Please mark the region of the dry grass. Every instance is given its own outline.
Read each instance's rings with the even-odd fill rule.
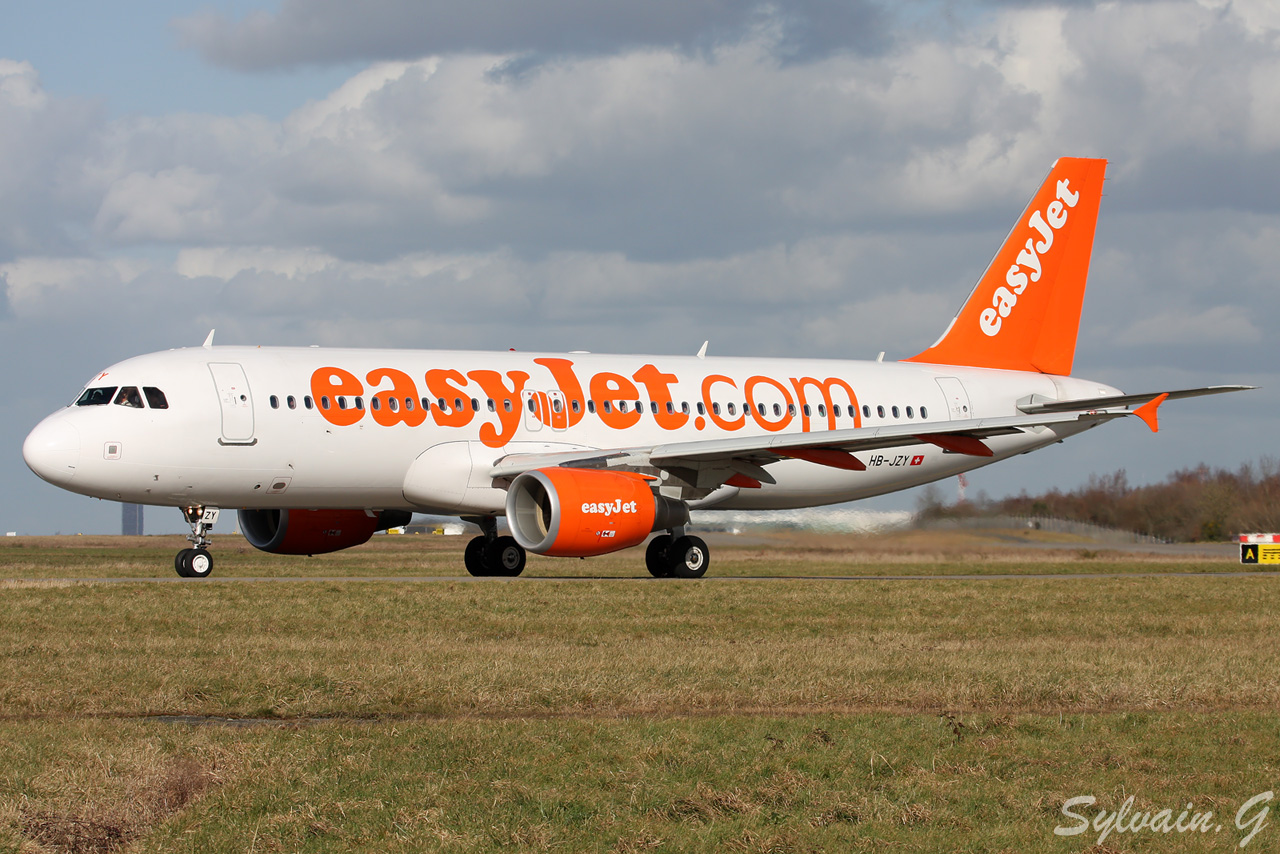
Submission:
[[[1150,710],[1266,709],[1280,707],[1280,613],[1273,606],[1277,576],[1240,577],[918,582],[738,581],[675,583],[618,579],[557,584],[491,583],[256,585],[124,585],[13,589],[0,602],[0,708],[4,716],[186,714],[247,717],[476,717],[750,713],[788,714],[877,709],[930,713],[949,709],[1011,712]]]
[[[29,843],[35,843],[40,850],[68,854],[107,854],[127,848],[135,841],[172,816],[189,807],[222,780],[215,767],[187,755],[167,755],[150,745],[133,745],[121,751],[112,750],[105,756],[100,748],[88,756],[69,757],[48,767],[28,784],[31,792],[0,807],[0,816]]]
[[[1229,817],[1244,799],[1274,786],[1280,753],[1277,576],[848,582],[816,579],[674,582],[626,577],[616,562],[617,577],[559,582],[224,584],[9,584],[0,598],[0,849],[28,852],[171,851],[966,851],[1087,850],[1094,839],[1057,840],[1051,832],[1065,798],[1091,792],[1110,810],[1136,791],[1143,806],[1180,806],[1190,800]],[[124,559],[109,541],[9,550],[41,555],[5,576],[60,578],[93,568],[102,554],[136,568],[169,549],[147,537]],[[393,574],[402,558],[451,567],[457,540],[403,544],[404,538],[344,557],[368,575]],[[780,574],[767,553],[805,567],[841,564],[848,542],[816,543],[812,555],[783,541],[726,551],[728,560]],[[1115,850],[1226,850],[1230,825],[1216,839],[1110,837]],[[931,540],[882,541],[885,561],[864,563],[870,575],[916,559]],[[984,566],[969,553],[948,556],[947,566]],[[1267,850],[1278,838],[1270,827],[1249,849]],[[222,726],[222,718],[256,719],[277,725]],[[1134,564],[1177,571],[1198,563]],[[157,720],[159,714],[196,716],[183,723]],[[1074,564],[1046,561],[1026,566],[1052,570]]]

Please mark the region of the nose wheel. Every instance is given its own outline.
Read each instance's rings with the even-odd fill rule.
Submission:
[[[218,519],[219,509],[196,505],[182,508],[182,513],[192,532],[188,539],[195,547],[180,550],[175,557],[175,570],[181,578],[204,578],[210,575],[214,564],[212,556],[208,550],[211,543],[209,533]]]
[[[188,548],[180,551],[175,558],[175,568],[179,576],[186,578],[204,578],[211,574],[213,567],[213,558],[207,549],[199,548]]]

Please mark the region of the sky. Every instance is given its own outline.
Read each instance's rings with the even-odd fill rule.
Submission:
[[[1200,463],[1231,468],[1275,454],[1277,270],[1280,265],[1280,7],[1265,1],[1116,3],[661,0],[631,4],[568,0],[429,0],[93,3],[81,1],[9,5],[0,15],[0,356],[11,386],[0,416],[0,533],[118,532],[119,506],[63,492],[35,478],[20,458],[24,435],[108,364],[145,352],[200,344],[213,327],[221,344],[380,346],[693,354],[708,339],[710,354],[901,359],[921,351],[944,329],[1057,156],[1110,159],[1074,372],[1133,392],[1224,383],[1257,384],[1259,391],[1166,404],[1157,436],[1132,419],[969,475],[969,496],[1069,489],[1122,468],[1136,485]],[[175,509],[148,511],[148,531],[183,529]],[[867,502],[872,509],[912,507],[911,493]]]

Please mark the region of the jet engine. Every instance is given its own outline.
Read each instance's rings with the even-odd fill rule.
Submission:
[[[248,542],[256,548],[273,554],[310,555],[329,553],[365,543],[378,531],[409,524],[412,517],[410,511],[388,510],[372,513],[359,509],[267,509],[245,510],[238,510],[239,527]]]
[[[563,468],[547,468],[521,473],[511,484],[506,501],[507,522],[516,541],[528,551],[551,556],[584,557],[609,553],[639,544],[654,530],[684,525],[689,519],[688,508],[683,502],[656,495],[649,485],[649,478],[635,473]]]

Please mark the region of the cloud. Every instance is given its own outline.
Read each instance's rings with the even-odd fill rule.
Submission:
[[[866,45],[849,38],[856,21],[812,26],[832,4],[684,4],[624,32],[628,8],[604,6],[558,35],[530,24],[528,40],[504,23],[490,41],[472,18],[498,5],[457,6],[458,24],[420,35],[435,7],[379,6],[364,24],[345,6],[284,2],[277,11],[234,23],[211,15],[187,34],[192,44],[239,67],[275,67],[355,56],[371,61],[325,97],[299,105],[283,119],[180,113],[110,117],[97,105],[45,91],[31,64],[0,59],[0,358],[25,366],[31,391],[0,437],[14,446],[40,413],[61,405],[94,370],[140,351],[198,345],[213,326],[221,343],[694,353],[709,338],[711,354],[902,358],[929,346],[951,318],[1056,156],[1111,157],[1076,362],[1079,373],[1132,390],[1238,381],[1274,386],[1280,354],[1265,320],[1280,311],[1280,127],[1276,123],[1275,49],[1280,21],[1264,4],[995,4],[884,36],[871,14]],[[1161,447],[1121,438],[1035,459],[1066,486],[1076,474],[1164,459]],[[1185,403],[1231,414],[1231,442],[1185,440],[1178,453],[1248,455],[1280,411],[1280,401],[1259,391],[1257,404]],[[566,16],[569,4],[538,7]]]
[[[767,26],[776,30],[788,55],[821,55],[840,50],[864,51],[881,47],[887,39],[887,16],[878,4],[864,0],[783,0],[776,2],[729,0],[652,0],[646,3],[601,3],[590,0],[480,0],[460,4],[431,0],[374,0],[357,6],[340,0],[285,0],[276,14],[256,11],[237,21],[215,11],[204,11],[172,22],[182,44],[199,52],[208,62],[246,72],[309,64],[409,60],[432,54],[455,53],[573,55],[605,54],[650,47],[690,48],[741,38],[744,33]]]
[[[79,239],[62,227],[67,220],[82,220],[93,203],[93,193],[81,183],[77,171],[93,146],[92,134],[101,124],[101,110],[78,99],[53,99],[43,90],[37,72],[30,63],[0,58],[0,262],[27,253],[76,251]]]

